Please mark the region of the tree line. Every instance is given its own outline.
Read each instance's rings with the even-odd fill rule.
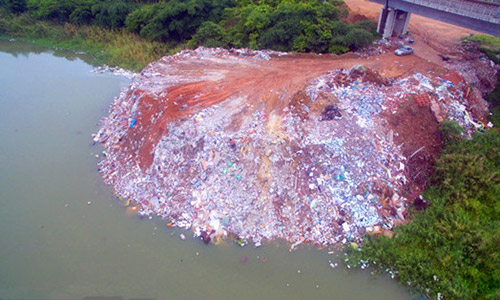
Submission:
[[[357,49],[370,44],[376,36],[374,24],[366,21],[347,25],[341,18],[347,15],[347,10],[340,5],[344,2],[337,0],[328,1],[312,0],[196,0],[147,1],[143,0],[0,0],[0,6],[14,14],[29,14],[33,19],[61,23],[69,23],[77,25],[92,25],[108,29],[123,29],[149,40],[167,43],[185,43],[192,47],[203,46],[210,47],[269,49],[284,51],[310,52],[325,53],[329,52],[338,54]]]

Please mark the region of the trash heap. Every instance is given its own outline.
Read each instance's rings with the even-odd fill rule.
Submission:
[[[115,67],[111,67],[106,65],[102,65],[102,66],[95,67],[95,68],[91,70],[91,72],[99,74],[103,74],[108,73],[112,74],[116,76],[122,76],[126,78],[130,79],[134,78],[137,74],[131,71],[123,69],[124,68]]]
[[[112,185],[118,197],[137,207],[140,215],[164,217],[170,224],[192,230],[207,242],[213,239],[235,234],[240,241],[252,241],[258,246],[264,240],[280,238],[296,245],[306,241],[324,244],[346,243],[360,238],[375,227],[390,230],[397,220],[404,220],[407,200],[403,196],[403,187],[408,184],[406,162],[399,145],[393,139],[399,134],[388,128],[382,113],[395,113],[402,102],[411,101],[412,95],[428,94],[430,107],[438,119],[454,119],[471,132],[476,128],[463,103],[465,90],[444,79],[433,78],[417,73],[405,78],[391,81],[379,77],[374,71],[361,66],[331,71],[305,84],[303,89],[287,98],[279,109],[270,109],[263,99],[252,103],[243,95],[232,95],[213,105],[195,108],[172,119],[166,124],[161,136],[150,152],[151,162],[145,169],[138,161],[138,152],[126,151],[149,139],[146,135],[134,140],[129,137],[142,128],[135,121],[147,108],[137,91],[173,104],[176,99],[168,99],[167,87],[192,81],[189,72],[184,78],[163,76],[152,65],[135,78],[130,88],[117,97],[94,140],[105,144],[105,159],[98,164],[106,183]],[[194,57],[216,61],[236,60],[242,57],[267,61],[280,54],[247,50],[236,53],[225,50],[197,49],[161,59],[162,63]],[[154,124],[164,112],[158,110],[148,121]],[[218,80],[219,74],[211,74],[196,80]]]

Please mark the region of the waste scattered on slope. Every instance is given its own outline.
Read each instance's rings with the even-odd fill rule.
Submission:
[[[360,239],[367,231],[388,234],[394,225],[405,220],[408,187],[412,184],[408,162],[411,156],[403,152],[404,143],[395,142],[405,138],[387,124],[387,116],[397,114],[402,104],[428,108],[435,117],[435,123],[448,119],[456,120],[470,135],[481,123],[472,117],[467,104],[467,85],[429,74],[414,73],[403,78],[387,79],[365,66],[351,64],[349,68],[334,68],[335,60],[329,71],[311,75],[294,90],[287,84],[255,94],[225,91],[225,84],[240,86],[243,92],[248,88],[241,73],[232,73],[235,67],[264,72],[274,61],[300,59],[288,57],[283,53],[262,51],[209,49],[200,48],[164,58],[148,66],[113,103],[101,129],[93,138],[106,146],[105,159],[98,164],[106,183],[112,185],[118,197],[136,207],[141,216],[157,215],[168,220],[169,224],[192,230],[206,242],[233,234],[242,245],[251,240],[258,246],[265,239],[282,238],[292,243],[292,248],[307,241],[323,244],[345,243]],[[266,89],[266,81],[254,79],[254,89]]]
[[[131,79],[138,75],[137,74],[137,73],[117,67],[110,67],[106,65],[104,65],[95,68],[91,70],[91,72],[101,74],[106,73],[110,73],[116,76],[122,76],[126,78]]]

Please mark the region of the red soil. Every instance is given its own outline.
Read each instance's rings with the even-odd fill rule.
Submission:
[[[459,53],[456,47],[459,37],[471,32],[454,26],[442,28],[440,23],[412,15],[411,29],[415,40],[415,55],[398,57],[393,54],[396,45],[377,47],[381,54],[351,53],[342,56],[306,54],[271,54],[271,60],[252,57],[256,54],[242,51],[231,53],[215,50],[199,50],[195,52],[186,52],[150,64],[133,83],[125,98],[129,104],[136,103],[137,109],[133,116],[137,122],[133,129],[123,120],[127,115],[117,118],[121,124],[110,124],[116,121],[111,117],[105,126],[109,130],[122,129],[123,135],[105,133],[104,140],[108,139],[108,135],[116,140],[106,143],[111,158],[102,165],[109,170],[105,177],[114,185],[130,172],[131,166],[138,165],[143,174],[153,165],[155,149],[161,138],[168,134],[168,128],[172,121],[186,119],[204,109],[233,98],[244,99],[243,104],[235,100],[237,107],[226,106],[227,117],[232,121],[224,131],[237,131],[245,120],[250,120],[253,112],[260,111],[266,115],[267,130],[280,139],[280,121],[287,108],[306,118],[311,114],[319,115],[326,106],[339,101],[335,97],[319,95],[313,104],[305,91],[311,81],[330,71],[361,65],[367,70],[364,79],[389,89],[392,80],[411,76],[418,72],[436,81],[434,88],[439,84],[437,77],[455,84],[453,89],[467,95],[468,82],[437,55],[443,53],[447,55]],[[401,152],[407,160],[403,172],[408,181],[404,192],[407,200],[412,201],[425,187],[432,172],[432,165],[441,148],[441,138],[438,132],[438,127],[442,117],[435,107],[438,95],[421,90],[416,94],[391,95],[392,100],[387,102],[390,107],[379,115],[383,126],[380,136],[390,131],[394,144],[400,146]],[[381,6],[364,0],[345,0],[351,11],[374,20],[378,15]],[[479,90],[471,91],[467,108],[475,119],[484,120],[486,109]],[[255,156],[262,159],[258,176],[262,191],[270,190],[267,185],[271,161],[261,148]],[[387,186],[379,186],[379,192],[384,211],[390,201],[392,192],[386,192]],[[198,152],[204,145],[186,145],[185,151]],[[287,207],[276,196],[272,207]],[[484,68],[489,62],[483,61],[476,69]],[[203,51],[216,52],[216,55],[205,55]],[[207,171],[206,161],[202,160],[203,170]],[[269,198],[268,192],[262,192],[262,198]],[[352,22],[364,18],[353,16]],[[129,107],[119,113],[130,113]],[[151,199],[155,193],[151,192],[146,198]],[[244,153],[245,147],[241,147],[240,153]],[[413,78],[415,86],[420,84]],[[115,109],[121,104],[115,102]],[[198,172],[196,168],[189,172]],[[309,192],[307,184],[304,189]],[[142,206],[150,206],[149,202]]]

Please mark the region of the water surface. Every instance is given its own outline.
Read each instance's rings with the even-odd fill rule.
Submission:
[[[374,277],[363,271],[345,271],[340,267],[332,270],[328,260],[341,264],[342,255],[329,255],[327,250],[319,251],[311,246],[303,246],[291,253],[286,245],[274,242],[256,249],[251,246],[240,247],[229,241],[217,246],[204,244],[191,236],[190,232],[168,227],[160,220],[146,220],[127,214],[97,173],[96,156],[103,149],[91,145],[91,134],[97,130],[99,119],[106,114],[113,97],[129,84],[128,79],[107,74],[96,74],[89,71],[94,67],[84,62],[92,58],[61,51],[50,51],[25,43],[0,40],[0,298],[44,299],[81,298],[89,296],[113,296],[169,299],[410,299],[409,295],[397,282],[384,277]],[[183,241],[178,237],[181,232],[188,238]],[[240,262],[243,256],[249,257],[245,263]]]

